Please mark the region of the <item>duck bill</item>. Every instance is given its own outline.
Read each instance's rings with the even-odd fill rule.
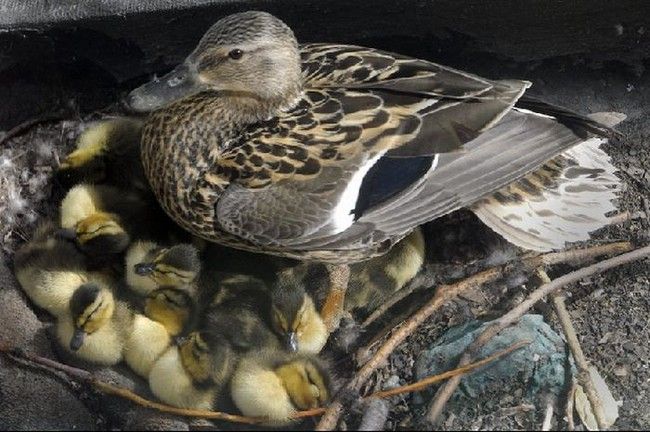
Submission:
[[[73,351],[77,351],[80,349],[83,344],[86,333],[82,330],[78,329],[75,329],[74,332],[73,336],[70,342],[70,349]]]
[[[297,352],[298,350],[298,343],[297,336],[296,332],[290,332],[286,334],[286,339],[285,341],[286,345],[286,349],[291,352]]]
[[[207,86],[199,81],[196,72],[187,63],[183,63],[167,74],[162,77],[153,80],[131,91],[126,102],[129,108],[136,112],[147,112],[155,110],[180,99],[207,89]]]

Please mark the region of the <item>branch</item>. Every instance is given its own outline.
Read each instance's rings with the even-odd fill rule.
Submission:
[[[473,370],[479,368],[496,360],[512,352],[530,344],[531,340],[522,340],[479,361],[445,372],[425,378],[415,383],[383,391],[378,391],[367,397],[383,398],[403,393],[408,393],[422,390],[427,387],[438,382],[460,375],[464,375]]]
[[[544,297],[558,289],[566,285],[615,267],[641,259],[646,258],[650,255],[650,246],[646,246],[627,253],[614,257],[580,269],[560,277],[549,283],[544,284],[531,293],[523,302],[497,320],[475,339],[462,356],[459,362],[459,366],[463,366],[469,363],[477,351],[489,340],[506,327],[514,323],[536,303]],[[454,377],[448,381],[439,389],[430,406],[427,418],[431,423],[435,423],[446,403],[457,387],[460,381],[460,377]]]
[[[566,308],[564,296],[557,292],[553,292],[551,296],[556,313],[569,347],[576,363],[578,370],[577,379],[584,389],[593,411],[598,426],[601,430],[605,429],[605,418],[604,409],[600,400],[589,371],[589,365],[579,342],[576,332]],[[544,283],[550,283],[551,280],[543,269],[538,269],[538,275]]]

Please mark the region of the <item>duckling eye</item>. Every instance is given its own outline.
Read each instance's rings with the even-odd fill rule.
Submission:
[[[228,55],[231,59],[236,60],[241,59],[241,58],[243,55],[243,51],[239,49],[232,49],[228,54]]]

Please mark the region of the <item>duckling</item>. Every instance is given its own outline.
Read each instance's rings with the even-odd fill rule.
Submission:
[[[98,122],[85,130],[77,140],[77,148],[63,160],[56,174],[56,179],[66,190],[79,183],[105,183],[125,189],[134,189],[144,192],[149,190],[140,159],[140,140],[142,128],[142,123],[139,119],[122,117]]]
[[[84,360],[94,363],[105,365],[113,365],[119,363],[123,358],[124,345],[128,332],[128,326],[132,323],[133,315],[126,305],[120,302],[116,302],[110,289],[99,283],[93,281],[82,284],[74,292],[69,303],[69,313],[61,316],[57,322],[56,329],[57,338],[63,349]]]
[[[191,290],[191,295],[196,294],[193,286],[201,271],[201,263],[198,250],[192,244],[178,244],[167,248],[151,241],[136,241],[129,248],[125,256],[126,267],[125,271],[127,283],[131,289],[141,295],[145,295],[162,286],[175,287],[186,287]]]
[[[170,235],[175,235],[178,230],[152,201],[133,191],[126,192],[111,186],[101,185],[79,184],[68,191],[60,206],[60,224],[62,228],[61,235],[65,238],[73,239],[81,250],[89,256],[105,257],[121,253],[126,249],[132,239],[164,239]]]
[[[160,288],[155,289],[148,294],[145,300],[144,308],[144,312],[147,317],[162,324],[166,329],[170,336],[177,336],[182,333],[189,326],[191,317],[196,308],[195,303],[189,293],[189,289],[165,286]]]
[[[58,228],[54,223],[48,221],[39,225],[32,238],[17,251],[14,258],[14,264],[15,274],[24,291],[33,303],[58,317],[67,312],[70,299],[78,286],[88,281],[89,274],[86,270],[86,257],[72,244],[55,236]]]
[[[199,325],[202,328],[219,334],[227,340],[235,351],[244,352],[266,348],[279,348],[279,340],[269,327],[267,317],[263,312],[268,310],[269,296],[266,284],[261,280],[251,276],[241,275],[229,275],[222,278],[219,282],[219,289],[203,316]]]
[[[170,346],[171,337],[163,325],[141,314],[134,313],[126,302],[116,299],[110,289],[102,283],[91,281],[80,286],[73,294],[69,304],[69,314],[62,316],[57,323],[57,337],[61,345],[65,350],[82,359],[94,363],[105,365],[115,365],[123,359],[138,374],[146,377],[157,358]]]
[[[421,229],[418,227],[410,234],[395,245],[388,253],[351,266],[350,284],[345,299],[345,310],[358,312],[362,315],[368,315],[391,295],[405,286],[419,271],[424,263],[425,257],[425,242]]]
[[[300,352],[318,354],[327,341],[329,334],[326,324],[317,310],[311,295],[305,289],[304,279],[322,280],[322,278],[306,276],[312,271],[317,271],[321,268],[308,264],[303,264],[284,270],[278,275],[278,279],[271,289],[271,320],[273,329],[283,340],[286,349],[292,352]]]
[[[288,353],[281,351],[266,350],[259,352],[251,352],[241,359],[231,379],[231,397],[237,407],[244,415],[255,417],[260,416],[269,418],[267,425],[280,426],[292,423],[291,417],[296,411],[322,407],[328,402],[332,394],[332,382],[327,365],[315,356],[299,353]]]
[[[227,341],[217,333],[210,331],[194,331],[177,346],[170,347],[155,363],[149,374],[148,380],[151,390],[158,398],[164,402],[177,407],[210,410],[222,398],[221,391],[227,384],[237,360],[237,357]]]

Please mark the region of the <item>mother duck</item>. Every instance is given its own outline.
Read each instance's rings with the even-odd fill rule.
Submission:
[[[143,131],[141,155],[145,173],[163,209],[185,229],[207,240],[243,249],[309,260],[346,264],[382,254],[417,226],[463,207],[471,207],[485,223],[514,243],[537,251],[563,247],[565,241],[588,239],[588,232],[603,225],[619,184],[608,156],[597,147],[613,130],[586,117],[522,95],[531,83],[519,80],[491,80],[426,61],[373,49],[347,45],[313,44],[299,46],[291,29],[276,17],[264,12],[252,11],[226,16],[211,27],[185,61],[170,73],[131,92],[128,104],[136,111],[150,111]]]

